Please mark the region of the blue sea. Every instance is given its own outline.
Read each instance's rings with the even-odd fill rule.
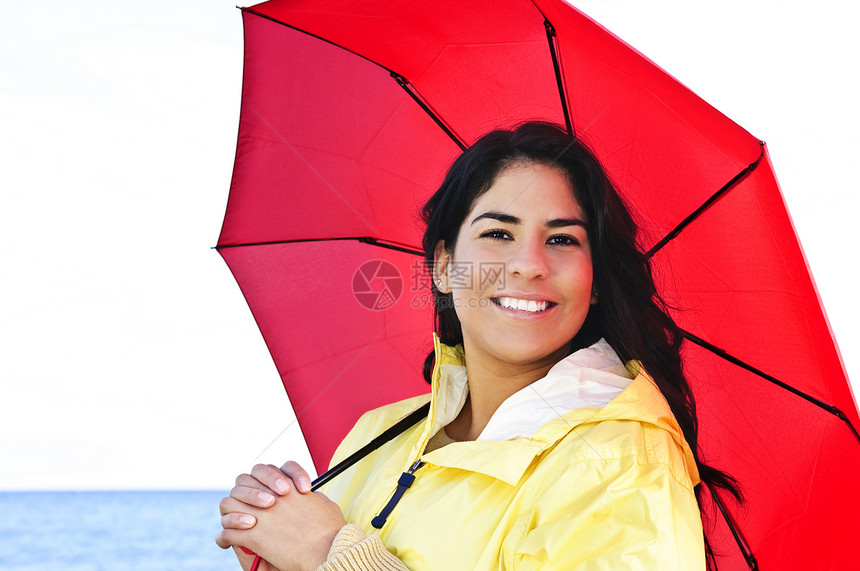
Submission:
[[[88,492],[0,492],[0,570],[30,571],[163,570],[235,570],[240,569],[231,550],[223,551],[215,545],[214,538],[220,529],[218,503],[224,491],[184,491]]]

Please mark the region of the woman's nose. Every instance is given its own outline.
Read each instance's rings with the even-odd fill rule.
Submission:
[[[525,279],[545,278],[549,272],[549,266],[546,251],[542,240],[529,240],[517,243],[514,253],[508,261],[508,271],[511,276],[519,276]]]

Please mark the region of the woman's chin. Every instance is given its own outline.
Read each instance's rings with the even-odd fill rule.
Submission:
[[[496,343],[496,358],[513,366],[534,368],[550,366],[567,356],[569,347],[569,341],[559,347],[542,343],[531,343],[521,338],[516,338],[507,343]]]

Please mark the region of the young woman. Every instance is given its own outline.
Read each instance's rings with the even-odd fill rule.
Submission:
[[[216,541],[222,547],[246,545],[265,560],[262,568],[293,569],[531,570],[704,569],[708,560],[697,496],[702,481],[736,492],[734,481],[698,458],[695,402],[682,370],[679,333],[655,289],[648,260],[637,247],[637,226],[597,160],[582,142],[553,125],[535,122],[485,135],[459,157],[423,211],[427,227],[423,242],[426,259],[433,269],[436,312],[434,347],[425,364],[425,377],[432,386],[429,417],[373,453],[326,486],[323,493],[309,493],[308,474],[293,462],[279,467],[259,465],[241,477],[221,505],[223,530]],[[364,414],[336,452],[335,463],[429,400],[425,395]],[[236,550],[245,569],[253,558]],[[489,267],[503,272],[480,272]]]

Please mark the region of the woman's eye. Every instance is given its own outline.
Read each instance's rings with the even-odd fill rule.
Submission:
[[[510,235],[506,231],[500,230],[488,230],[490,231],[483,232],[480,236],[483,238],[488,238],[496,240],[502,240],[509,239]]]
[[[554,245],[579,245],[580,243],[578,239],[572,236],[568,235],[557,235],[552,237],[548,241],[548,243]]]

